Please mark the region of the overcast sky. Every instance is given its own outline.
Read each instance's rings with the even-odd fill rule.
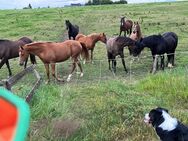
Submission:
[[[83,4],[88,0],[0,0],[0,9],[22,9],[24,7],[28,6],[29,2],[32,6],[32,7],[36,8],[41,7],[48,7],[46,6],[55,7],[63,7],[65,5],[70,5],[72,3],[79,3]],[[175,0],[127,0],[129,4],[130,3],[134,3],[151,2],[156,2],[173,1],[177,1]]]

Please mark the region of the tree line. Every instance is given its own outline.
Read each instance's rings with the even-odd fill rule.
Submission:
[[[125,0],[121,0],[113,2],[112,0],[90,0],[84,5],[98,5],[111,4],[127,4],[127,1]]]

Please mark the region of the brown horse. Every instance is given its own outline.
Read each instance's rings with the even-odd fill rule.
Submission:
[[[103,33],[93,33],[89,35],[86,35],[88,36],[82,34],[78,34],[76,37],[76,40],[84,44],[85,44],[85,45],[89,51],[90,49],[91,51],[91,63],[93,60],[93,53],[96,42],[100,41],[104,43],[106,43],[107,39],[105,34]]]
[[[129,34],[130,35],[132,31],[133,22],[130,20],[124,18],[126,17],[122,17],[120,21],[121,25],[120,23],[120,32],[119,36],[121,36],[122,31],[124,31],[124,36],[126,36],[126,31],[128,35]]]
[[[81,65],[79,59],[78,59],[81,53],[83,53],[84,57],[87,59],[89,55],[88,52],[88,51],[84,44],[74,40],[68,40],[60,43],[50,42],[39,42],[23,45],[25,46],[20,47],[19,52],[20,61],[20,65],[22,65],[29,54],[29,53],[32,54],[36,55],[41,59],[45,66],[46,70],[47,77],[48,79],[47,84],[50,80],[49,73],[49,63],[51,66],[52,76],[57,80],[59,81],[60,79],[56,77],[55,72],[55,63],[60,62],[62,62],[70,58],[72,59],[72,67],[71,72],[68,77],[66,81],[70,81],[72,74],[76,67],[76,63],[79,67],[81,72],[80,77],[84,76],[83,75],[83,73]]]
[[[142,37],[141,29],[139,23],[138,22],[134,22],[133,25],[132,30],[132,34],[131,32],[130,38],[135,41],[139,41]],[[135,46],[128,46],[129,51],[130,55],[132,55],[134,47]]]

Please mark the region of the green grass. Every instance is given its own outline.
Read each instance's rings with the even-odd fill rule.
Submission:
[[[161,33],[168,31],[173,31],[177,33],[179,37],[179,41],[176,54],[176,67],[172,69],[165,68],[165,71],[158,71],[156,75],[151,75],[149,72],[151,65],[151,55],[147,48],[142,52],[140,60],[132,61],[128,54],[128,52],[125,48],[126,64],[130,74],[124,73],[120,58],[118,60],[116,77],[108,69],[105,45],[102,43],[97,43],[94,52],[94,64],[89,64],[83,65],[84,73],[84,77],[81,78],[75,73],[70,83],[57,83],[52,80],[50,84],[46,85],[43,83],[46,78],[44,67],[42,63],[39,59],[36,69],[43,78],[42,84],[36,92],[30,104],[31,112],[31,122],[27,140],[30,141],[48,141],[46,140],[60,141],[64,140],[71,141],[134,141],[157,141],[158,139],[152,128],[147,126],[143,122],[144,114],[154,107],[159,106],[166,107],[172,115],[176,117],[184,123],[188,123],[187,117],[188,99],[188,86],[187,67],[188,57],[187,52],[188,24],[187,12],[188,2],[178,2],[174,3],[156,3],[140,4],[118,5],[92,6],[80,7],[53,8],[18,10],[0,10],[0,38],[15,40],[23,36],[27,36],[31,38],[35,41],[62,41],[67,39],[64,21],[68,19],[73,23],[78,24],[82,33],[87,34],[95,32],[105,32],[108,37],[116,36],[119,32],[120,17],[123,15],[135,21],[139,21],[144,36]],[[16,94],[24,98],[35,80],[31,74],[24,77],[21,81],[14,86],[13,91]],[[57,74],[65,80],[70,70],[70,60],[57,65]],[[14,75],[23,69],[18,64],[18,59],[12,59],[10,63]],[[8,74],[4,65],[0,72],[0,79],[6,79]]]

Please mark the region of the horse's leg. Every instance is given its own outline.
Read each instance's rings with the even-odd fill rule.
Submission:
[[[81,73],[80,76],[81,78],[83,76],[83,72],[82,67],[80,61],[77,62],[79,68],[80,68]]]
[[[0,70],[4,64],[5,64],[7,59],[5,58],[3,58],[0,63]],[[8,68],[8,67],[7,66],[7,68]]]
[[[0,70],[1,68],[4,64],[5,64],[7,59],[3,58],[0,63]]]
[[[8,59],[6,62],[6,64],[9,72],[9,76],[13,75],[12,74],[9,63]]]
[[[124,55],[125,54],[121,53],[120,56],[122,60],[122,65],[123,63],[124,69],[127,73],[128,72],[125,64]]]
[[[152,74],[154,74],[156,72],[157,68],[158,56],[159,55],[155,55],[154,58],[152,70]]]
[[[72,76],[72,74],[76,67],[76,60],[74,60],[72,64],[72,67],[71,72],[68,77],[67,80],[67,82],[69,82]]]
[[[94,49],[95,48],[91,49],[91,63],[93,63],[93,53]]]
[[[24,68],[25,69],[27,67],[28,57],[25,61]]]
[[[167,66],[167,67],[171,68],[173,66],[172,61],[173,59],[172,54],[168,54],[167,57],[168,57]]]
[[[126,33],[127,31],[125,29],[124,34],[125,38],[126,37]]]
[[[108,58],[109,68],[109,70],[111,70],[111,66],[110,63],[112,56],[111,58],[111,53],[108,52],[107,54]]]
[[[115,57],[113,55],[112,58],[112,69],[113,73],[116,73],[116,63],[117,65]]]
[[[175,65],[174,60],[175,56],[174,58],[175,54],[174,52],[172,55],[172,67],[176,66]]]
[[[164,69],[164,55],[161,55],[161,62],[160,67],[163,71]]]
[[[51,65],[52,76],[58,81],[62,81],[64,80],[60,80],[60,79],[56,77],[55,72],[55,65],[57,64],[53,63],[49,65]]]
[[[49,83],[50,82],[50,78],[49,73],[50,75],[49,70],[49,64],[45,64],[46,73],[47,75],[47,79],[46,83]]]
[[[121,36],[122,30],[120,30],[120,32],[119,36]]]

